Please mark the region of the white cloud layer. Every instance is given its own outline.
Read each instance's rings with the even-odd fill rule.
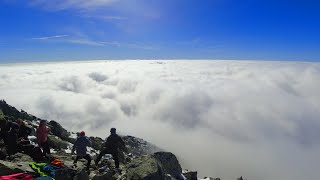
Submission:
[[[178,155],[184,167],[197,170],[202,176],[206,175],[230,180],[242,175],[248,179],[268,180],[273,179],[291,180],[296,179],[316,179],[320,177],[318,166],[320,159],[320,63],[286,62],[215,61],[92,61],[90,62],[76,62],[0,65],[0,98],[17,107],[42,118],[55,119],[72,131],[86,130],[88,135],[106,137],[110,127],[116,127],[120,133],[138,136],[156,144]]]

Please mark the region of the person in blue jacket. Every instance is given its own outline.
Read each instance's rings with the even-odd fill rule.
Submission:
[[[89,171],[90,166],[91,162],[91,158],[89,154],[87,154],[87,146],[89,146],[91,145],[91,141],[85,136],[85,132],[83,131],[82,131],[74,144],[72,151],[72,154],[74,154],[74,150],[76,150],[76,155],[77,155],[74,161],[74,165],[76,166],[78,160],[83,158],[87,160],[87,170]]]

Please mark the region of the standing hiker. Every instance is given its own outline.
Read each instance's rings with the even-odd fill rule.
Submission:
[[[74,161],[74,165],[76,166],[78,160],[83,158],[87,160],[87,171],[89,171],[91,160],[91,158],[89,154],[87,154],[87,146],[91,145],[91,143],[89,139],[85,136],[85,132],[83,131],[81,131],[79,136],[75,142],[72,150],[72,154],[74,154],[74,150],[76,150],[76,155],[77,155]]]
[[[101,159],[103,155],[107,154],[111,154],[115,162],[115,166],[118,170],[119,166],[119,153],[118,148],[122,148],[123,149],[125,148],[125,144],[121,137],[117,134],[116,133],[116,128],[111,128],[110,131],[111,134],[107,139],[105,143],[105,147],[100,153],[97,158],[95,162],[96,165],[98,165],[98,164]]]
[[[39,126],[36,131],[37,141],[38,144],[41,149],[42,147],[43,153],[43,155],[46,156],[46,154],[50,154],[50,149],[47,139],[48,141],[48,133],[50,132],[50,128],[46,127],[47,123],[45,120],[41,120]]]

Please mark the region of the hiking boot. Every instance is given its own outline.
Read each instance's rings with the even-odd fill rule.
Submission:
[[[73,165],[76,169],[77,166],[77,163],[73,163]]]

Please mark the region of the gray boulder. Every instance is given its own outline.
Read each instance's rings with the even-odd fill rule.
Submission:
[[[183,174],[186,178],[188,180],[197,180],[197,171],[187,171],[189,172],[184,172]]]
[[[85,170],[86,169],[83,169],[75,175],[73,179],[74,180],[89,180],[89,176]]]
[[[157,152],[153,155],[161,164],[163,169],[166,174],[169,174],[173,177],[180,179],[180,177],[182,173],[182,169],[180,164],[175,155],[170,152]]]
[[[57,136],[64,140],[68,140],[70,135],[68,131],[61,126],[58,122],[52,120],[52,122],[51,120],[48,124],[52,127],[51,129],[51,133],[52,131],[53,135]]]
[[[75,177],[76,173],[77,172],[71,169],[62,169],[64,170],[56,171],[55,174],[55,179],[58,180],[71,180]]]
[[[101,150],[103,147],[104,140],[102,138],[96,137],[90,137],[91,145],[91,147],[97,150]]]
[[[109,171],[101,173],[98,173],[94,176],[93,176],[92,180],[115,180],[116,178],[114,176],[115,173],[111,170],[109,170]]]
[[[31,161],[27,162],[22,161],[18,162],[11,162],[0,160],[0,176],[13,174],[23,172],[32,172],[34,171],[30,168],[29,163]]]
[[[151,155],[145,155],[147,156],[142,156],[133,160],[132,162],[126,165],[126,174],[125,176],[127,180],[163,180],[165,179],[165,175],[164,171],[161,166],[161,165],[155,157]]]
[[[55,149],[67,149],[69,144],[68,142],[63,140],[56,136],[48,135],[48,140],[49,146]]]

